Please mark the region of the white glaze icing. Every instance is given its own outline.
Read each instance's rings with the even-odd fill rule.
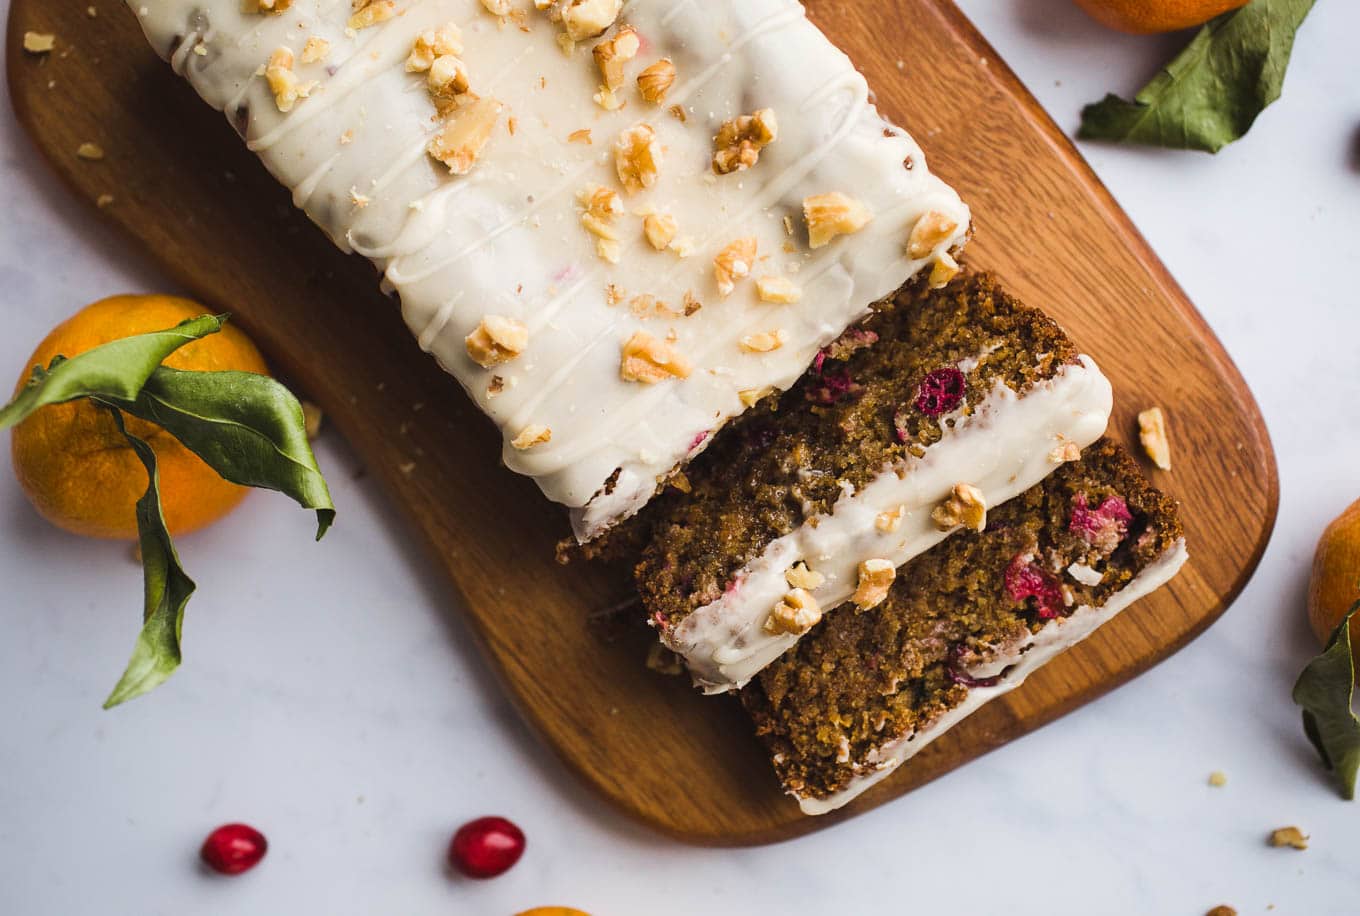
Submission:
[[[1009,653],[970,673],[977,677],[1002,676],[995,686],[971,688],[962,703],[919,731],[887,743],[877,749],[876,760],[841,791],[823,798],[798,798],[804,814],[819,815],[838,809],[892,773],[900,765],[984,704],[1021,685],[1028,676],[1063,651],[1084,639],[1131,604],[1157,589],[1174,577],[1189,557],[1184,541],[1179,539],[1162,557],[1146,567],[1125,587],[1111,596],[1101,607],[1078,606],[1069,617],[1055,619]]]
[[[307,214],[342,248],[371,257],[401,301],[403,316],[417,338],[504,432],[506,465],[535,478],[548,497],[571,508],[578,537],[589,538],[650,499],[659,478],[703,448],[715,428],[744,409],[739,392],[792,385],[820,348],[943,252],[962,243],[970,215],[955,193],[930,173],[915,141],[880,118],[854,65],[807,20],[797,0],[632,0],[619,20],[637,29],[644,43],[621,93],[628,105],[610,113],[592,101],[601,80],[587,43],[569,57],[557,47],[557,27],[530,8],[524,27],[502,25],[475,0],[399,0],[396,18],[356,32],[345,29],[351,0],[296,0],[283,14],[243,14],[240,0],[129,0],[155,49],[228,117]],[[426,144],[439,126],[421,74],[406,73],[404,62],[418,33],[451,21],[461,25],[472,91],[506,104],[499,127],[470,174],[458,178],[425,154]],[[576,193],[591,184],[616,187],[612,143],[622,130],[641,121],[655,128],[666,153],[655,187],[626,199],[622,261],[614,267],[600,260],[580,221]],[[764,107],[776,111],[780,133],[751,170],[718,177],[711,171],[712,139],[722,121]],[[757,237],[761,260],[751,275],[786,274],[803,289],[796,305],[761,304],[750,279],[721,299],[713,277],[712,255],[740,237]],[[619,378],[620,345],[638,329],[666,338],[696,366],[690,377],[647,386]],[[875,213],[866,229],[810,251],[800,215],[803,198],[833,190],[860,199]],[[279,111],[259,70],[276,47],[298,51],[311,36],[331,43],[326,61],[295,66],[297,76],[318,85],[287,114]],[[508,316],[529,326],[529,348],[512,362],[486,370],[467,357],[463,339],[487,313]],[[672,214],[695,245],[690,258],[651,250],[643,240],[637,211],[646,206]],[[690,318],[640,318],[605,300],[608,283],[678,306],[689,290],[705,305]],[[908,259],[904,242],[918,217],[931,209],[948,214],[959,228],[923,259]],[[639,69],[665,55],[675,60],[679,76],[661,108],[645,103],[631,83]],[[741,336],[782,328],[786,344],[770,354],[742,352]],[[551,428],[551,441],[522,452],[509,444],[522,429],[536,423]],[[568,143],[568,134],[589,128],[593,144]],[[500,394],[488,393],[493,375],[505,380]],[[799,227],[791,239],[785,234],[786,215]],[[667,112],[683,105],[685,122]]]
[[[1112,406],[1111,386],[1088,356],[1053,377],[1034,386],[1022,396],[1001,384],[967,417],[945,418],[946,433],[920,457],[886,470],[858,491],[840,497],[830,512],[771,542],[735,575],[736,584],[715,601],[696,610],[661,637],[666,646],[684,659],[697,685],[710,694],[739,688],[798,641],[798,634],[771,634],[763,628],[771,610],[788,590],[785,572],[801,561],[826,578],[812,593],[820,606],[828,610],[846,601],[856,588],[858,563],[880,557],[899,567],[944,539],[950,532],[939,530],[930,515],[958,482],[969,483],[981,490],[988,506],[996,506],[1035,485],[1058,467],[1050,456],[1061,436],[1083,448],[1104,434]],[[874,524],[878,513],[902,509],[897,529],[883,532]]]

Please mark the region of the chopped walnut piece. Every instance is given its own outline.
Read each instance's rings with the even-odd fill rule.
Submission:
[[[949,497],[933,510],[931,517],[939,530],[949,530],[959,526],[963,526],[981,532],[986,526],[986,517],[987,509],[984,495],[978,488],[966,483],[959,483],[954,486]]]
[[[469,76],[465,65],[461,59],[453,55],[442,55],[435,59],[428,70],[427,79],[427,87],[430,95],[441,109],[461,95],[467,93],[470,87]]]
[[[330,43],[324,39],[314,36],[309,38],[305,44],[300,55],[301,63],[308,64],[323,62],[329,54],[330,48]]]
[[[593,100],[602,108],[607,111],[615,111],[620,109],[626,104],[625,100],[614,91],[606,87],[602,86],[593,96]]]
[[[625,289],[615,284],[611,283],[606,285],[605,295],[607,304],[613,306],[618,304],[627,298],[627,293]]]
[[[391,19],[396,14],[396,6],[394,0],[369,0],[363,6],[358,8],[350,17],[347,23],[347,27],[354,30],[361,30]]]
[[[669,246],[676,236],[678,231],[678,226],[674,217],[668,214],[656,213],[649,213],[643,220],[643,230],[647,241],[656,251],[663,251]]]
[[[934,289],[940,289],[947,285],[960,271],[960,267],[956,260],[948,253],[942,253],[933,265],[928,280],[929,288]]]
[[[512,440],[511,445],[518,450],[526,450],[550,442],[552,435],[550,427],[540,424],[532,424],[522,429],[520,433]]]
[[[1081,449],[1078,443],[1059,433],[1057,443],[1049,453],[1048,460],[1055,464],[1061,464],[1079,460],[1081,456]]]
[[[875,558],[861,562],[858,567],[858,585],[850,599],[861,610],[867,610],[880,604],[887,596],[896,574],[893,564],[885,559]]]
[[[662,104],[666,95],[674,83],[678,73],[673,62],[668,58],[662,58],[641,71],[636,80],[641,95],[648,103]]]
[[[1159,469],[1169,471],[1171,467],[1170,447],[1165,415],[1161,407],[1152,407],[1139,413],[1138,417],[1140,442],[1146,454]]]
[[[570,0],[561,11],[561,20],[566,32],[567,38],[574,42],[586,40],[600,35],[616,21],[622,9],[622,0]]]
[[[614,222],[626,212],[619,194],[606,186],[587,187],[578,193],[578,199],[583,208],[581,219],[582,224],[596,239],[596,249],[599,257],[611,263],[618,263],[621,252],[620,237]]]
[[[692,370],[692,365],[669,344],[656,338],[644,331],[637,331],[623,344],[620,374],[624,381],[635,381],[646,384],[652,384],[672,378],[687,378]]]
[[[427,148],[429,155],[446,165],[454,175],[463,175],[469,172],[489,139],[502,111],[503,105],[491,98],[469,98],[465,95],[465,101],[459,104],[441,129],[430,142]]]
[[[55,48],[55,35],[50,33],[41,33],[34,31],[26,31],[23,36],[22,45],[25,52],[37,55],[49,53]]]
[[[590,128],[576,130],[567,136],[567,143],[579,143],[587,145],[592,144],[592,133]]]
[[[76,154],[78,158],[89,161],[99,161],[104,159],[106,154],[103,148],[98,144],[91,142],[83,142],[77,147]]]
[[[497,315],[485,315],[475,330],[465,338],[466,352],[478,365],[487,368],[507,362],[520,355],[528,344],[528,328],[518,320]]]
[[[878,513],[875,518],[875,529],[882,533],[893,533],[900,527],[905,511],[905,506],[899,506],[894,509]]]
[[[788,634],[801,635],[807,632],[820,621],[822,615],[821,608],[811,593],[801,588],[794,588],[775,606],[763,625],[763,630],[772,635]]]
[[[509,16],[512,12],[512,5],[511,0],[481,0],[481,4],[488,13],[500,17],[504,17]]]
[[[293,0],[242,0],[242,11],[248,13],[280,13],[290,8]]]
[[[858,232],[873,219],[872,212],[863,203],[840,192],[830,192],[808,197],[803,202],[804,213],[809,233],[809,247],[816,249],[824,246],[839,236]]]
[[[615,144],[615,166],[619,178],[628,194],[637,193],[652,186],[658,177],[662,154],[662,147],[653,129],[649,125],[642,124],[623,130]]]
[[[1269,839],[1270,845],[1276,847],[1289,846],[1295,849],[1304,850],[1308,848],[1308,837],[1295,825],[1274,830]]]
[[[789,279],[782,276],[768,275],[757,278],[756,285],[757,294],[760,300],[767,303],[784,304],[790,304],[797,303],[801,297],[801,289]]]
[[[426,30],[418,35],[406,63],[406,71],[411,72],[424,72],[429,70],[437,58],[450,55],[456,56],[462,54],[464,49],[461,31],[456,23],[450,22],[440,28]]]
[[[807,590],[814,590],[822,585],[825,581],[825,576],[810,569],[805,562],[800,562],[786,571],[785,578],[788,585],[792,588],[799,588]]]
[[[746,278],[749,274],[755,262],[758,250],[756,237],[749,237],[734,241],[722,249],[714,258],[715,276],[720,294],[726,296],[733,292],[737,281]]]
[[[738,396],[743,406],[749,408],[755,405],[766,396],[773,392],[773,387],[769,386],[765,386],[760,388],[744,389],[738,391]]]
[[[760,151],[766,146],[777,139],[778,127],[774,111],[768,108],[725,121],[714,140],[715,151],[712,162],[714,173],[721,175],[742,171],[757,164]]]
[[[784,334],[782,330],[777,329],[772,331],[746,335],[740,338],[739,345],[744,352],[753,353],[762,353],[771,352],[782,347],[784,340]]]
[[[958,229],[958,222],[942,212],[933,210],[925,213],[917,220],[910,233],[907,245],[907,254],[913,261],[927,257],[943,242],[949,239]]]
[[[593,56],[604,81],[604,87],[611,92],[618,90],[624,85],[625,80],[624,65],[635,58],[641,46],[637,33],[632,28],[623,28],[610,38],[597,43],[593,50]]]
[[[298,101],[309,96],[311,90],[318,84],[314,81],[300,82],[293,71],[294,57],[293,53],[288,47],[280,47],[273,52],[265,68],[265,77],[274,96],[277,109],[285,113],[290,112]]]
[[[692,291],[687,290],[682,298],[683,314],[686,317],[692,316],[703,308],[702,303],[694,295]]]

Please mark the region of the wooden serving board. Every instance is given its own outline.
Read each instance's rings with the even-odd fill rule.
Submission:
[[[629,596],[621,570],[555,564],[552,548],[568,527],[530,482],[499,467],[499,439],[450,379],[419,351],[366,261],[343,256],[302,217],[226,124],[154,57],[122,2],[100,0],[96,19],[82,3],[12,0],[7,49],[11,94],[20,119],[47,158],[77,194],[91,202],[112,194],[101,215],[137,239],[167,272],[213,306],[234,313],[282,371],[318,401],[416,525],[451,582],[449,605],[462,605],[521,710],[568,766],[623,810],[685,841],[730,845],[769,842],[820,829],[894,798],[1103,694],[1184,646],[1224,611],[1256,566],[1276,516],[1278,486],[1271,446],[1253,398],[1216,338],[1072,145],[955,7],[944,0],[813,1],[810,15],[864,68],[882,109],[917,135],[937,171],[973,205],[977,236],[967,249],[972,265],[996,270],[1023,299],[1047,309],[1096,357],[1116,387],[1114,434],[1132,443],[1136,411],[1157,403],[1169,411],[1176,470],[1152,478],[1181,499],[1193,559],[1176,581],[948,733],[897,774],[836,815],[808,819],[782,794],[736,702],[703,697],[679,679],[659,676],[642,667],[647,633],[601,624],[601,612]],[[38,58],[20,50],[25,30],[56,33],[57,52]],[[102,162],[82,161],[75,150],[89,140],[108,151]]]

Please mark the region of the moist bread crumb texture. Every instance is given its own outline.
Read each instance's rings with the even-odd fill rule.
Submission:
[[[684,489],[675,486],[598,547],[597,555],[617,554],[645,544],[635,578],[652,620],[664,627],[676,624],[695,609],[719,598],[736,573],[768,543],[827,513],[845,492],[863,487],[889,467],[907,462],[941,439],[944,423],[967,416],[1000,383],[1021,394],[1077,358],[1076,348],[1052,320],[1003,293],[991,275],[964,275],[942,290],[908,288],[880,304],[875,314],[825,349],[811,368],[791,390],[764,400],[724,431],[684,472]]]
[[[969,675],[1014,650],[1051,621],[1069,616],[1075,609],[1100,607],[1140,572],[1173,549],[1183,535],[1173,501],[1149,485],[1128,455],[1115,443],[1102,439],[1077,461],[1062,465],[1044,482],[992,511],[984,532],[963,531],[899,569],[886,601],[866,612],[847,604],[832,614],[742,691],[741,697],[786,789],[802,797],[823,797],[844,789],[855,777],[874,770],[877,748],[916,733],[962,702],[972,688],[991,685],[1000,678]]]

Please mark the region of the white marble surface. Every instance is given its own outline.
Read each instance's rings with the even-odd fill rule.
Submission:
[[[15,914],[506,914],[552,902],[607,914],[952,912],[1197,914],[1226,901],[1243,913],[1339,914],[1360,912],[1360,809],[1337,798],[1303,742],[1288,687],[1314,645],[1301,608],[1308,561],[1322,525],[1359,494],[1360,307],[1352,274],[1360,264],[1360,90],[1354,60],[1360,5],[1322,0],[1302,32],[1283,101],[1265,114],[1247,140],[1216,157],[1087,146],[1083,150],[1223,338],[1256,391],[1276,441],[1283,485],[1279,525],[1259,572],[1231,613],[1189,648],[1122,690],[881,810],[803,840],[753,851],[688,849],[623,820],[575,783],[520,724],[490,678],[437,577],[371,482],[352,479],[356,459],[332,436],[320,448],[343,515],[322,546],[310,543],[310,519],[278,498],[255,496],[229,521],[181,544],[185,561],[200,583],[186,626],[188,665],[158,694],[108,714],[98,708],[131,648],[140,576],[125,547],[76,540],[36,519],[7,473],[0,480],[0,909]],[[166,282],[118,239],[109,238],[49,176],[4,109],[0,116],[0,303],[0,365],[16,375],[35,340],[80,304],[115,291],[161,289]],[[1064,127],[1073,128],[1081,102],[1139,86],[1175,41],[1118,37],[1091,25],[1064,0],[965,0],[964,8]],[[489,883],[451,879],[440,866],[449,832],[465,818],[494,811],[525,827],[530,850],[514,872]],[[263,866],[239,880],[212,879],[195,867],[195,847],[210,827],[237,818],[265,829],[274,846]],[[1314,837],[1307,852],[1267,848],[1265,833],[1295,823]],[[1205,784],[1215,768],[1229,775],[1224,789]]]

